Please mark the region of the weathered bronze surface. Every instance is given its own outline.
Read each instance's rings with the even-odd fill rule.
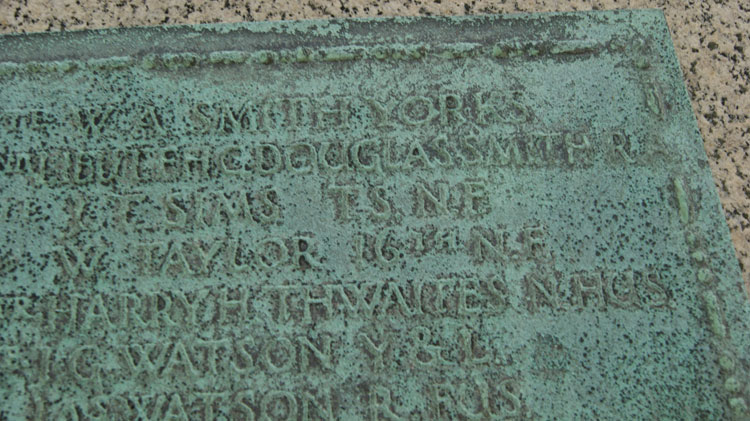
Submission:
[[[0,275],[1,419],[393,419],[742,419],[748,418],[750,318],[739,272],[662,12],[636,11],[445,18],[315,21],[132,29],[0,37]]]

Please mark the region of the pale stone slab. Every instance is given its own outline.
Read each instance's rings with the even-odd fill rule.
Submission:
[[[157,28],[1,37],[0,42],[0,139],[0,205],[3,413],[7,418],[107,419],[419,419],[740,419],[747,416],[749,313],[737,266],[663,16],[657,10],[588,13],[376,20],[346,20]]]

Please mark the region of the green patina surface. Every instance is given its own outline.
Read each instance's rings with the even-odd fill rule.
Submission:
[[[0,323],[0,419],[468,419],[748,419],[750,316],[738,269],[663,15],[658,10],[561,14],[259,23],[0,36]]]

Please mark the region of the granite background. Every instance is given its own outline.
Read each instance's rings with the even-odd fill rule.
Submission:
[[[384,1],[350,0],[327,1],[317,0],[300,1],[282,0],[243,1],[235,0],[120,0],[116,1],[78,0],[0,0],[0,33],[72,30],[132,26],[318,18],[435,15],[450,15],[630,8],[661,8],[665,13],[702,135],[720,198],[749,294],[750,290],[750,118],[750,63],[745,56],[750,53],[750,2],[746,0],[579,0],[575,1],[531,0],[520,1],[500,0],[451,1],[447,0],[388,0]]]

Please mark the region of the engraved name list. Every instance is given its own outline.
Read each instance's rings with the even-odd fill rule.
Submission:
[[[678,125],[685,101],[674,88],[672,62],[661,60],[664,33],[615,22],[620,14],[561,15],[549,21],[554,29],[575,18],[601,32],[572,30],[521,43],[512,32],[517,18],[476,18],[480,29],[474,36],[453,20],[382,21],[387,27],[405,25],[419,35],[402,41],[374,22],[313,24],[309,39],[295,34],[295,22],[258,26],[173,28],[160,35],[149,29],[116,31],[112,44],[132,36],[141,46],[123,56],[105,48],[69,56],[51,52],[37,61],[2,59],[0,81],[6,99],[0,107],[0,316],[4,406],[11,418],[89,420],[119,419],[368,420],[468,419],[544,419],[553,413],[609,418],[621,398],[585,396],[596,385],[622,381],[631,403],[658,417],[685,405],[678,395],[650,395],[657,378],[636,382],[642,371],[605,367],[673,366],[678,355],[706,344],[669,323],[678,316],[707,331],[726,332],[729,316],[709,289],[707,314],[686,284],[722,277],[721,258],[709,251],[717,233],[697,225],[705,210],[702,182],[684,169],[675,139],[695,136],[691,128]],[[691,376],[715,375],[691,360],[674,373],[676,385]],[[447,28],[463,34],[455,40],[421,38]],[[656,13],[632,13],[625,20],[661,23]],[[280,39],[273,49],[256,45],[276,31]],[[164,47],[148,46],[146,36],[165,37]],[[365,28],[389,37],[375,46]],[[63,46],[72,41],[46,36],[37,40]],[[707,393],[706,403],[734,392]],[[248,45],[227,48],[241,34]],[[705,155],[689,164],[704,169]],[[530,29],[543,18],[526,17]]]

